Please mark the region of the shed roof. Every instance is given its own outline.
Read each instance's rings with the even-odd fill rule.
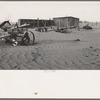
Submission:
[[[51,19],[17,19],[20,20],[25,20],[34,21],[38,20],[43,21],[49,21]]]
[[[75,17],[69,16],[67,17],[56,17],[52,19],[57,19],[62,18],[60,19],[67,18],[71,18],[80,19]]]

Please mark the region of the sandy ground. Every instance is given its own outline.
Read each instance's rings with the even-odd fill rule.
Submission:
[[[17,46],[15,47],[5,43],[2,41],[0,41],[0,67],[1,71],[3,69],[7,70],[12,69],[10,70],[24,69],[29,70],[27,69],[40,70],[48,70],[46,69],[53,70],[82,70],[95,70],[100,69],[100,29],[98,28],[96,28],[92,30],[79,30],[81,31],[76,30],[72,30],[72,32],[66,34],[52,31],[48,32],[41,33],[36,31],[32,30],[34,33],[36,38],[35,43],[34,45],[28,46]],[[78,39],[80,39],[80,41],[75,41]]]

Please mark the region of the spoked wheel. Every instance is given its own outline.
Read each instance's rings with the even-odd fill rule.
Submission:
[[[22,44],[25,45],[30,45],[34,44],[35,38],[35,36],[33,32],[29,31],[27,32],[26,32],[22,39]]]

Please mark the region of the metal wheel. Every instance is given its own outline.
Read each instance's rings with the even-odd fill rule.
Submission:
[[[35,38],[35,36],[33,32],[29,31],[27,32],[26,32],[22,39],[22,44],[25,45],[30,45],[34,44]]]

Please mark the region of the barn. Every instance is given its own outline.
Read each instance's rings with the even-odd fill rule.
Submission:
[[[53,20],[55,24],[58,28],[74,28],[79,27],[79,18],[73,17],[69,16],[71,17],[59,17],[53,18]]]
[[[54,25],[54,24],[53,20],[49,19],[50,20],[40,19],[18,19],[18,24],[19,26],[25,24],[30,24],[29,28],[30,26],[30,28],[39,27],[48,27]]]

